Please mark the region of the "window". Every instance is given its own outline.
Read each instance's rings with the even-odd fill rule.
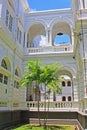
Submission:
[[[5,89],[5,94],[7,94],[7,89]]]
[[[16,68],[15,73],[15,75],[18,76],[18,72]]]
[[[7,65],[5,60],[3,58],[1,65],[4,69],[7,69]]]
[[[71,86],[71,81],[68,81],[67,84],[67,86]]]
[[[11,15],[9,17],[9,29],[12,33],[12,27],[13,19]]]
[[[2,84],[3,80],[3,74],[0,73],[0,81]]]
[[[21,31],[19,31],[19,42],[21,45],[21,35],[22,35]]]
[[[4,84],[7,84],[8,82],[8,77],[6,76],[4,76]]]
[[[66,97],[64,95],[62,98],[62,101],[66,101]]]
[[[17,82],[15,79],[14,84],[14,88],[18,88],[19,86],[18,80]]]
[[[9,13],[7,9],[6,11],[6,26],[8,26],[9,20]]]
[[[68,96],[68,101],[71,101],[71,96]]]
[[[17,39],[21,45],[21,43],[22,33],[19,28],[18,26],[17,33]]]
[[[23,47],[25,47],[25,31],[24,34],[24,38]]]
[[[0,74],[0,82],[7,85],[8,83],[8,76],[4,75],[1,73]]]
[[[54,92],[53,97],[53,101],[56,101],[56,96]]]
[[[65,87],[65,81],[62,81],[62,86]]]
[[[12,32],[13,18],[9,12],[10,11],[6,10],[6,26],[8,26],[9,30]]]
[[[19,37],[19,26],[17,29],[17,41]]]

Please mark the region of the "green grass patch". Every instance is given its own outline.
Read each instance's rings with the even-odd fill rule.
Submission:
[[[47,127],[45,128],[42,126],[37,125],[33,125],[27,124],[28,125],[24,125],[10,130],[74,130],[74,126],[70,125],[47,125]]]

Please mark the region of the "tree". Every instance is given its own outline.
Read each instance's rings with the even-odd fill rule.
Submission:
[[[25,68],[25,73],[22,78],[19,84],[19,86],[23,86],[30,87],[34,81],[35,84],[36,82],[36,89],[39,89],[39,84],[41,83],[40,79],[41,69],[40,64],[40,60],[39,59],[35,61],[29,60],[27,66]],[[38,106],[38,113],[39,123],[40,125],[40,121],[39,108],[39,93],[37,98],[38,100],[38,104],[37,102]]]
[[[61,93],[61,79],[57,74],[57,72],[60,68],[57,63],[51,64],[50,65],[46,64],[43,64],[39,61],[41,60],[37,60],[35,61],[29,60],[28,63],[27,67],[25,69],[25,73],[20,82],[20,86],[31,86],[33,82],[36,82],[36,88],[39,89],[39,85],[42,84],[46,85],[45,86],[45,98],[44,105],[45,103],[44,108],[44,113],[47,114],[46,109],[46,98],[47,88],[49,88],[48,94],[50,94],[50,91]],[[39,109],[39,94],[38,97],[38,112],[39,124],[41,124],[40,120]],[[44,119],[44,124],[46,127],[47,116],[45,116]],[[50,101],[48,104],[48,109],[49,107],[49,105]]]
[[[57,93],[61,93],[61,89],[62,91],[61,86],[61,80],[62,78],[61,77],[57,75],[57,73],[60,68],[57,64],[58,63],[55,63],[53,64],[48,65],[48,64],[42,66],[41,69],[40,79],[41,83],[43,83],[45,86],[45,101],[44,104],[45,102],[44,109],[44,116],[45,114],[44,119],[44,126],[46,126],[47,118],[47,116],[49,111],[50,99],[48,102],[48,106],[46,106],[46,95],[47,91],[48,91],[49,96],[50,95],[50,91],[57,92]],[[48,87],[49,89],[50,90],[46,90]],[[48,107],[48,110],[45,109]]]

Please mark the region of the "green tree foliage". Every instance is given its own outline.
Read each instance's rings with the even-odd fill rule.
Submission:
[[[22,78],[19,85],[22,86],[30,86],[33,82],[37,82],[35,83],[40,84],[40,72],[41,74],[40,61],[39,60],[35,61],[29,60],[27,66],[25,68],[25,73]]]
[[[43,82],[45,85],[46,86],[51,90],[54,92],[61,93],[61,83],[62,77],[59,77],[57,73],[60,68],[57,64],[58,63],[53,63],[55,64],[45,65],[42,67],[41,68],[40,80],[42,84]]]
[[[50,95],[50,92],[51,91],[59,93],[61,93],[61,79],[58,75],[57,72],[58,74],[58,70],[62,67],[59,67],[57,63],[52,64],[48,65],[50,64],[42,64],[39,59],[35,61],[29,60],[26,68],[25,69],[25,73],[21,80],[19,85],[22,86],[31,86],[33,82],[36,83],[36,88],[40,88],[39,87],[40,84],[44,84],[45,86],[45,97],[44,104],[45,102],[44,108],[44,113],[45,111],[44,115],[45,114],[47,113],[46,110],[46,100],[47,88],[49,88],[49,90],[51,90],[47,93]],[[44,125],[46,125],[47,117],[47,115],[44,119]],[[39,111],[39,94],[38,96],[38,113]],[[49,105],[50,101],[48,104],[48,111],[49,109]],[[40,124],[40,118],[38,115],[39,121]],[[39,113],[38,114],[39,116]]]
[[[36,82],[37,86],[36,87],[38,87],[38,85],[42,83],[46,85],[48,88],[52,89],[52,91],[56,92],[60,92],[61,86],[61,76],[60,78],[57,74],[58,70],[62,67],[59,67],[57,63],[51,64],[50,65],[46,64],[43,64],[39,61],[41,60],[37,60],[35,61],[29,60],[27,66],[26,68],[25,66],[25,73],[22,78],[20,82],[19,86],[29,86],[34,82]],[[58,89],[59,87],[59,91]]]

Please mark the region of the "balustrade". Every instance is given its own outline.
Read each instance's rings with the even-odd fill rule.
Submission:
[[[54,46],[40,47],[34,48],[36,47],[28,48],[27,50],[28,54],[41,54],[54,53],[68,53],[73,51],[73,48],[71,44],[67,44],[69,45],[62,45]]]
[[[74,111],[78,110],[78,103],[76,102],[46,102],[46,103],[45,105],[45,102],[39,102],[39,106],[39,110],[43,111],[45,106],[46,105],[46,110],[52,111],[50,110],[54,111],[63,110],[61,111],[66,110],[66,111],[69,110],[74,110],[72,111],[76,110]],[[37,111],[38,109],[38,102],[36,101],[31,101],[33,102],[29,101],[31,102],[27,102],[27,107],[30,111],[31,110]]]

